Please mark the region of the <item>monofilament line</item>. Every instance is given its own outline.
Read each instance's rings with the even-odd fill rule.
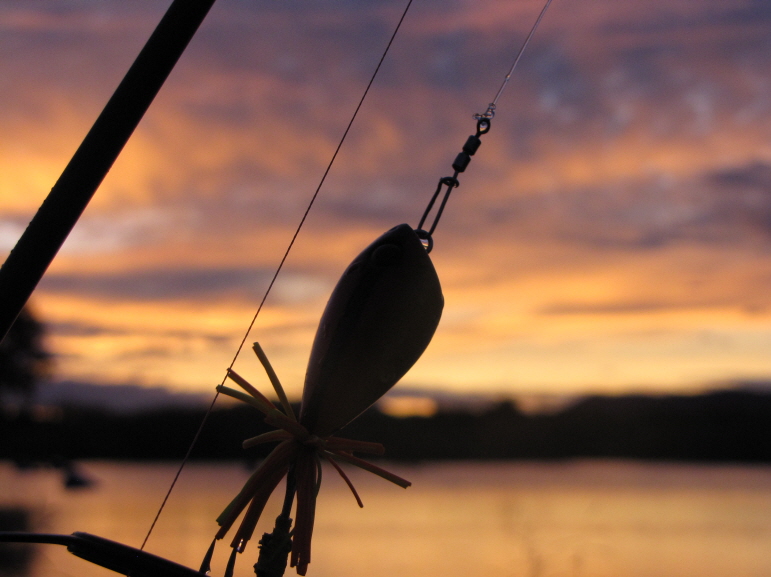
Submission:
[[[224,385],[229,370],[232,369],[265,303],[312,208],[327,177],[375,79],[405,18],[413,0],[409,0],[371,77],[340,140],[306,209],[297,227],[250,323],[220,384]],[[148,531],[140,548],[143,550],[167,502],[192,451],[219,396],[217,391],[185,455]]]
[[[494,105],[496,105],[512,75],[523,54],[550,5],[553,0],[547,0],[537,19],[520,49],[510,69],[492,103]]]

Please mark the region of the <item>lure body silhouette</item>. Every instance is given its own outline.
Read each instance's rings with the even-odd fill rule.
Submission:
[[[408,224],[402,224],[388,231],[373,242],[352,261],[338,282],[323,313],[312,348],[303,391],[300,421],[309,431],[321,437],[328,436],[350,422],[384,395],[406,373],[425,351],[439,323],[444,302],[439,280],[429,256],[417,235]]]

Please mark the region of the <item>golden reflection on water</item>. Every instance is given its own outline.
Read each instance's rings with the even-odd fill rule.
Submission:
[[[492,463],[432,464],[421,466],[388,465],[394,472],[414,482],[406,491],[356,469],[349,473],[366,506],[361,511],[335,471],[326,469],[319,499],[309,577],[512,576],[535,577],[733,577],[771,575],[771,467],[702,466],[613,462],[573,462],[553,464]],[[82,467],[100,482],[95,489],[65,492],[55,472],[19,472],[6,464],[0,464],[0,505],[12,502],[32,506],[39,531],[70,533],[79,529],[139,547],[176,469],[175,464],[128,464],[89,462]],[[146,550],[196,568],[216,529],[215,518],[248,476],[248,470],[238,464],[192,464],[187,466],[150,540]],[[41,546],[31,577],[103,577],[116,575],[69,555],[62,547]],[[238,561],[236,576],[253,576],[257,536]],[[270,530],[281,503],[270,503],[258,533]],[[223,541],[214,560],[213,575],[222,575],[228,549]]]

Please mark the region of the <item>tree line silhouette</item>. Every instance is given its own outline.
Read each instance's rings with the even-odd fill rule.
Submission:
[[[384,443],[388,460],[515,459],[628,458],[633,459],[771,463],[771,394],[747,391],[723,391],[694,396],[649,396],[589,397],[556,414],[524,414],[512,402],[501,402],[478,414],[460,410],[440,412],[431,417],[395,418],[372,408],[340,432],[345,437]],[[178,460],[184,455],[205,413],[199,409],[168,409],[130,414],[117,414],[99,410],[65,407],[52,418],[36,420],[32,414],[0,420],[0,458],[15,460],[21,464],[54,459],[105,459]],[[268,448],[243,450],[240,442],[270,429],[255,409],[238,406],[213,411],[190,458],[210,460],[260,460]]]
[[[385,444],[387,459],[400,460],[625,458],[638,459],[771,463],[771,388],[721,391],[692,396],[590,396],[554,414],[530,414],[520,411],[513,402],[505,401],[491,406],[483,413],[459,409],[440,412],[430,417],[396,418],[372,408],[342,430],[342,436]],[[0,346],[0,459],[11,459],[20,464],[65,463],[75,459],[179,460],[184,455],[204,416],[204,409],[176,407],[126,414],[68,405],[42,414],[33,410],[30,401],[34,385],[50,369],[50,354],[44,349],[44,327],[25,309]],[[256,460],[264,457],[270,447],[243,450],[240,442],[270,429],[255,409],[241,405],[213,411],[190,458],[212,460]],[[22,410],[3,412],[3,401],[13,397]]]

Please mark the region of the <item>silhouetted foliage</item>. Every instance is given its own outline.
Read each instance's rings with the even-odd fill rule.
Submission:
[[[339,433],[342,437],[384,443],[387,460],[517,459],[624,458],[654,460],[771,463],[771,394],[742,391],[726,391],[694,396],[661,396],[590,397],[556,414],[523,415],[512,402],[499,403],[480,415],[461,411],[438,413],[432,417],[394,418],[371,408]],[[20,421],[0,422],[0,457],[30,462],[56,454],[64,459],[181,459],[204,416],[204,410],[171,409],[131,414],[117,414],[91,409],[64,408],[57,419],[30,423],[22,433]],[[254,460],[265,457],[271,445],[244,450],[241,441],[271,429],[257,410],[244,405],[213,411],[191,456],[195,459],[219,460],[228,459]]]
[[[44,326],[25,308],[21,312],[0,346],[0,402],[4,394],[11,393],[28,398],[32,395],[35,385],[47,372],[50,360],[50,355],[44,347]]]

